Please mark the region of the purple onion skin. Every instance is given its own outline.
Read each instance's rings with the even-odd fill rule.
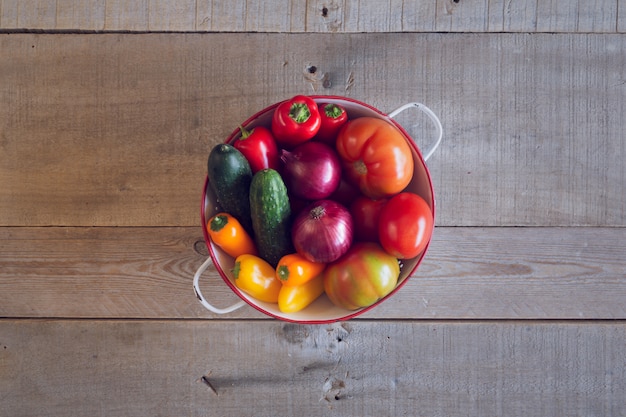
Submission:
[[[295,249],[300,255],[313,262],[326,263],[332,262],[338,259],[348,251],[352,244],[353,238],[353,220],[349,211],[346,207],[333,200],[319,200],[306,207],[296,216],[292,228],[292,239]]]
[[[335,150],[326,144],[315,141],[308,141],[289,151],[283,149],[281,157],[284,164],[283,178],[291,194],[296,197],[311,201],[326,199],[336,190],[340,183],[342,170],[340,160]]]

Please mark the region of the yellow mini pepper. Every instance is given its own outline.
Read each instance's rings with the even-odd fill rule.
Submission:
[[[323,275],[321,274],[301,285],[293,286],[289,286],[283,285],[278,296],[278,306],[280,311],[284,313],[291,313],[299,311],[305,308],[318,298],[324,291]]]
[[[266,261],[258,256],[248,254],[244,254],[236,257],[232,272],[235,279],[235,285],[241,290],[258,300],[271,303],[277,303],[282,284],[276,277],[274,268]]]

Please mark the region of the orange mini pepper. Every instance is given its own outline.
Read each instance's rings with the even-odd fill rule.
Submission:
[[[320,275],[324,270],[327,264],[310,261],[297,253],[292,253],[282,257],[279,261],[276,267],[276,276],[284,286],[296,286],[301,285]]]
[[[257,255],[256,245],[251,237],[246,231],[238,220],[230,214],[222,212],[215,215],[207,222],[207,229],[209,236],[213,243],[219,247],[229,255],[235,258],[243,254],[248,254]]]

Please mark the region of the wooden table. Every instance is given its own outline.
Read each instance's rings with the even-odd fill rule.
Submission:
[[[331,416],[626,416],[626,163],[626,1],[433,0],[429,2],[393,1],[386,7],[376,1],[118,1],[72,0],[0,2],[0,416]],[[389,111],[407,102],[421,101],[437,112],[444,126],[444,142],[428,162],[437,198],[436,229],[427,256],[417,272],[396,296],[357,319],[328,325],[298,325],[270,319],[248,306],[223,317],[206,311],[194,297],[191,277],[208,256],[200,225],[200,205],[208,151],[255,111],[299,93],[348,96]],[[237,300],[213,268],[202,277],[212,298],[221,307]]]

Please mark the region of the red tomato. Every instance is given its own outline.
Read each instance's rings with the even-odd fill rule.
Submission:
[[[396,257],[402,259],[412,258],[418,255],[425,249],[431,238],[434,226],[434,220],[432,211],[424,199],[415,193],[403,192],[392,197],[381,211],[379,221],[379,235],[380,243],[387,252]]]
[[[336,305],[350,310],[354,310],[363,307],[368,307],[387,295],[396,287],[400,271],[398,260],[383,250],[378,244],[370,242],[361,242],[354,244],[346,254],[337,261],[327,265],[323,274],[325,291],[330,300]]]
[[[382,119],[371,117],[362,117],[349,120],[339,133],[336,143],[336,148],[342,160],[347,178],[354,184],[359,187],[363,194],[371,198],[378,198],[390,196],[400,192],[408,185],[412,178],[414,167],[411,149],[404,136],[394,125]]]
[[[354,223],[354,236],[356,240],[361,241],[379,242],[378,231],[380,212],[387,202],[387,199],[374,200],[364,196],[361,196],[354,200],[350,206],[350,210]]]
[[[337,189],[333,192],[329,198],[338,202],[347,207],[358,197],[362,195],[358,189],[350,183],[345,180],[342,175],[341,180]]]

